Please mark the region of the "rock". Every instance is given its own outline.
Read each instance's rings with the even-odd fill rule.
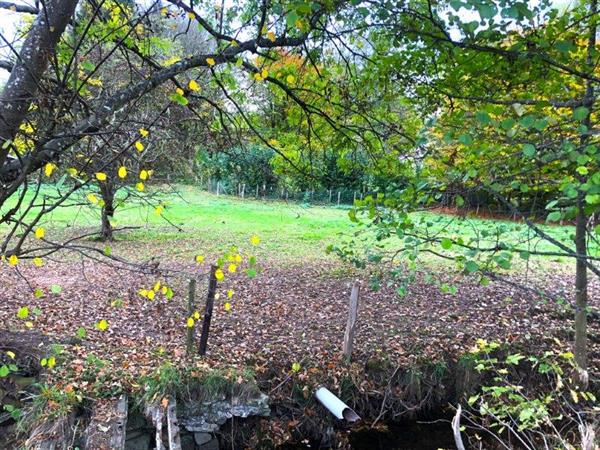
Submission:
[[[246,418],[250,416],[270,416],[270,409],[268,403],[269,398],[266,394],[259,393],[257,396],[245,399],[234,398],[230,401],[224,400],[220,400],[211,402],[193,403],[184,405],[181,415],[180,423],[189,431],[197,433],[211,433],[215,432],[228,420],[234,417]]]
[[[219,443],[218,439],[215,438],[205,444],[200,446],[199,449],[202,450],[219,450]]]
[[[125,444],[125,450],[147,450],[151,447],[152,436],[149,432],[145,431],[134,431],[136,432],[127,433]]]
[[[194,435],[194,439],[197,445],[201,446],[207,443],[213,439],[213,435],[209,433],[199,432],[195,432]]]

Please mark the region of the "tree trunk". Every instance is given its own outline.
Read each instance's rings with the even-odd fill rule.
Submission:
[[[587,313],[588,303],[587,284],[588,286],[586,261],[587,255],[587,217],[584,209],[586,192],[579,188],[577,200],[577,209],[575,243],[577,256],[576,265],[576,274],[575,287],[576,291],[575,306],[575,334],[574,353],[579,372],[578,376],[580,385],[587,386],[587,366],[588,362],[587,347]],[[591,73],[595,67],[595,53],[597,28],[596,24],[597,0],[591,0],[589,5],[590,29],[588,37],[586,64]],[[589,130],[591,125],[591,114],[594,104],[594,87],[591,81],[587,79],[585,92],[583,98],[583,105],[589,110],[583,123]],[[582,185],[587,181],[586,175],[579,175],[578,182]],[[587,143],[588,135],[581,135],[581,145],[583,146]]]
[[[584,210],[584,193],[580,191],[578,199],[578,212],[576,220],[576,227],[575,240],[576,252],[578,256],[576,262],[576,277],[575,282],[576,296],[575,301],[576,305],[575,310],[575,341],[574,348],[575,360],[579,368],[583,370],[587,370],[587,307],[588,303],[587,284],[587,269],[585,257],[587,253],[586,236],[586,231],[587,219]]]
[[[1,148],[1,143],[14,139],[20,125],[23,121],[38,91],[40,81],[47,67],[51,56],[54,52],[57,44],[66,27],[73,15],[77,4],[77,0],[51,0],[43,3],[42,9],[38,15],[22,47],[17,61],[12,69],[8,80],[0,96],[0,167],[4,164],[10,148]]]
[[[112,226],[110,221],[114,215],[115,210],[114,207],[114,185],[109,180],[100,183],[100,191],[104,204],[101,211],[101,241],[111,241],[114,239]]]

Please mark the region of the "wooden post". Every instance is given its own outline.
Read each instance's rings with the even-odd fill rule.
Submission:
[[[356,191],[354,191],[353,198],[353,205],[356,201]]]
[[[218,197],[220,193],[220,181],[217,181],[216,194]]]
[[[332,197],[332,191],[333,190],[329,189],[329,201],[327,202],[331,203]]]
[[[338,207],[340,205],[340,201],[341,191],[338,191],[337,199],[337,203]]]
[[[195,305],[196,279],[190,279],[188,286],[188,306],[187,310],[188,314],[188,318],[193,316]],[[190,356],[192,353],[193,349],[194,335],[195,327],[188,327],[187,331],[186,350],[187,355]]]
[[[206,351],[208,338],[214,303],[217,286],[217,281],[215,273],[218,267],[214,265],[211,268],[205,311],[204,312],[203,323],[200,340],[199,351],[199,355],[205,355]]]
[[[259,187],[257,184],[256,189],[256,197],[258,200],[259,194]]]
[[[245,183],[243,184],[242,185],[241,197],[244,198],[245,196]]]
[[[344,337],[343,348],[344,358],[349,362],[351,358],[353,347],[353,341],[357,317],[360,286],[356,281],[353,285],[349,302],[349,311],[346,329]]]

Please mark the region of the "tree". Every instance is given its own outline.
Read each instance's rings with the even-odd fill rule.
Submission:
[[[393,258],[404,255],[414,260],[421,250],[454,260],[464,272],[499,277],[498,270],[509,268],[515,253],[524,258],[538,254],[561,255],[576,260],[575,336],[574,351],[580,370],[581,382],[585,383],[587,364],[586,338],[587,296],[587,271],[600,275],[595,256],[588,253],[588,245],[597,239],[590,219],[597,212],[599,187],[595,175],[598,162],[595,104],[595,85],[599,81],[595,72],[597,4],[594,0],[560,14],[546,3],[532,6],[524,2],[506,2],[499,5],[467,1],[440,5],[424,2],[362,12],[366,24],[379,18],[377,41],[390,43],[382,49],[377,69],[380,77],[412,81],[411,89],[427,113],[428,126],[423,135],[428,141],[421,151],[416,151],[404,162],[417,170],[410,182],[369,198],[358,206],[377,227],[379,239],[397,236],[403,238],[405,245],[391,253]],[[459,184],[467,191],[482,191],[525,223],[533,236],[548,242],[555,248],[550,251],[536,251],[524,242],[511,242],[504,231],[497,229],[493,236],[453,237],[448,231],[435,234],[428,232],[425,221],[421,224],[414,221],[409,212],[438,204],[445,191]],[[575,222],[574,242],[556,240],[528,217],[531,212],[510,200],[509,194],[516,190],[522,193],[542,192],[549,221],[566,220]],[[480,20],[466,21],[463,9],[474,11]],[[454,200],[459,207],[464,203],[463,195],[455,195]],[[383,250],[374,260],[383,259]],[[350,215],[356,221],[356,211]]]

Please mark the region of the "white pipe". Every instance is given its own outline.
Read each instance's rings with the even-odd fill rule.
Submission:
[[[327,388],[320,386],[315,393],[316,398],[337,418],[351,423],[360,420],[360,417],[348,406],[330,391]]]

